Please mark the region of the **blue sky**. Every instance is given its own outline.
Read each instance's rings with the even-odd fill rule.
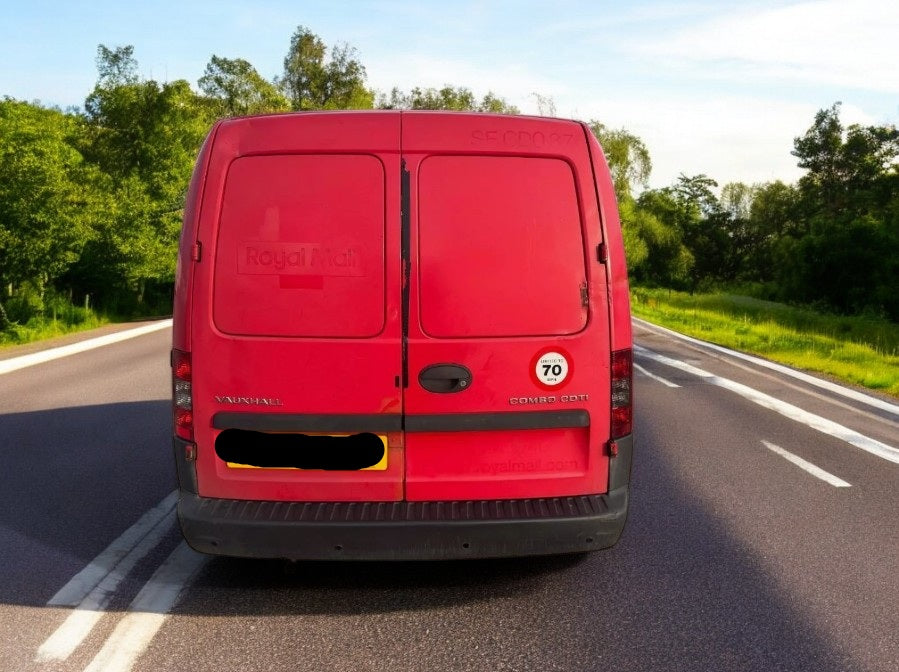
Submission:
[[[842,100],[843,123],[899,124],[899,3],[894,0],[758,0],[753,2],[557,0],[552,2],[389,0],[308,1],[296,0],[141,2],[98,0],[88,3],[9,0],[0,10],[0,95],[62,106],[81,105],[96,81],[96,45],[133,45],[143,77],[161,80],[187,79],[194,87],[211,55],[248,59],[266,78],[278,75],[295,26],[305,25],[329,44],[348,42],[367,69],[369,86],[385,92],[394,87],[465,85],[481,95],[492,89],[527,113],[537,113],[535,93],[553,98],[558,116],[599,120],[611,127],[623,127],[644,139],[653,160],[652,187],[670,185],[679,173],[708,175],[720,182],[795,181],[801,174],[790,154],[793,138],[808,129],[817,110]]]

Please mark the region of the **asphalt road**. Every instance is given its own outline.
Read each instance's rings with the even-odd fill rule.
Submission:
[[[182,549],[170,506],[174,481],[169,432],[168,330],[161,331],[0,375],[0,563],[0,670],[191,670],[197,672],[235,670],[453,670],[772,670],[826,672],[899,670],[899,417],[891,404],[876,405],[637,326],[636,443],[631,518],[618,546],[589,556],[448,563],[350,564],[264,562],[202,557]],[[801,468],[775,447],[806,460]],[[826,481],[810,464],[838,480]]]

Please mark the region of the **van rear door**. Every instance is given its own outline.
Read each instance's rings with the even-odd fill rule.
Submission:
[[[194,408],[199,495],[214,498],[310,501],[390,501],[403,497],[401,350],[399,232],[395,215],[399,210],[399,114],[339,114],[253,118],[219,124],[215,134],[197,234],[191,328]],[[334,455],[359,456],[359,450],[345,450],[338,444],[343,437],[362,434],[386,455],[370,465],[327,463]],[[283,457],[312,460],[307,464],[281,464]]]
[[[609,386],[609,338],[606,275],[596,255],[601,238],[597,199],[584,128],[575,122],[527,118],[404,113],[402,134],[407,268],[409,273],[405,415],[406,499],[414,500],[533,498],[605,492],[608,484]]]

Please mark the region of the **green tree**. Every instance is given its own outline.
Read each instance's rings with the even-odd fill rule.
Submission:
[[[243,59],[228,59],[213,55],[198,83],[200,90],[211,100],[215,116],[235,116],[288,111],[290,107],[290,103],[274,84],[263,78],[249,62]]]
[[[619,201],[633,197],[634,187],[646,187],[653,167],[648,149],[641,139],[625,129],[611,129],[600,122],[593,120],[587,124],[600,143],[609,165],[615,187],[616,195]]]
[[[303,25],[297,27],[292,37],[289,50],[284,60],[284,72],[278,83],[294,110],[372,109],[374,101],[374,93],[365,87],[366,69],[358,59],[356,50],[345,44],[338,44],[330,49],[330,58],[326,58],[329,50],[321,39]]]
[[[109,177],[115,203],[103,225],[66,278],[83,292],[100,290],[101,294],[121,296],[132,292],[140,304],[149,285],[172,282],[184,196],[198,148],[212,120],[208,108],[183,79],[161,84],[153,80],[137,80],[129,74],[137,65],[121,68],[117,64],[133,58],[130,46],[111,50],[101,45],[98,50],[99,81],[85,103],[83,153]]]
[[[893,126],[867,126],[853,125],[845,129],[839,119],[840,104],[838,101],[827,110],[819,110],[812,125],[803,136],[795,138],[793,155],[797,157],[799,167],[808,171],[799,181],[801,193],[806,202],[805,208],[810,216],[821,213],[833,218],[843,218],[848,221],[885,207],[892,196],[893,177],[896,173],[896,160],[899,155],[899,131]]]
[[[635,233],[647,246],[647,255],[644,264],[636,269],[636,279],[656,285],[675,288],[686,287],[694,264],[693,255],[684,243],[683,232],[678,224],[683,218],[683,208],[670,188],[644,191],[636,201],[636,208],[633,219],[627,222],[627,228],[635,228]]]
[[[800,167],[807,171],[798,184],[800,221],[797,238],[785,238],[778,246],[783,264],[779,276],[786,299],[821,303],[842,312],[881,311],[899,320],[899,287],[896,282],[899,251],[899,231],[897,225],[899,178],[899,131],[893,126],[868,126],[854,125],[844,128],[839,119],[840,104],[836,103],[830,108],[818,112],[812,125],[804,135],[795,139],[793,153]]]
[[[755,187],[747,224],[747,248],[743,259],[742,276],[748,280],[762,282],[772,282],[782,277],[784,262],[790,259],[789,254],[785,254],[788,238],[793,241],[798,240],[805,232],[799,213],[799,197],[797,189],[780,181],[776,181]],[[771,294],[771,299],[783,295]]]
[[[484,112],[510,114],[519,114],[518,108],[510,104],[504,99],[497,96],[490,90],[480,101],[469,88],[463,87],[457,87],[446,85],[440,89],[415,87],[407,94],[394,86],[389,95],[379,95],[377,106],[381,109],[443,110]]]
[[[28,284],[36,293],[38,310],[42,304],[45,291],[79,259],[85,246],[94,236],[95,227],[103,219],[106,205],[98,188],[102,180],[98,170],[87,163],[72,141],[78,130],[76,119],[57,110],[6,98],[0,104],[0,282],[7,295]]]

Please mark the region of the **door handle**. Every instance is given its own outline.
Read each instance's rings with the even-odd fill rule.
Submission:
[[[419,383],[425,390],[436,393],[451,393],[465,390],[471,385],[472,373],[464,366],[453,364],[436,364],[424,368],[419,375]]]

